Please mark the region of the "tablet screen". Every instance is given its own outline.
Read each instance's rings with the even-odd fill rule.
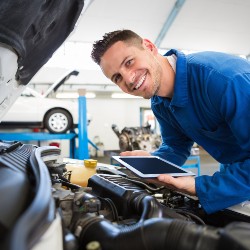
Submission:
[[[120,159],[128,164],[132,166],[142,173],[145,174],[151,174],[155,173],[159,174],[168,173],[185,173],[187,172],[183,170],[175,167],[176,166],[171,165],[168,163],[163,161],[158,158],[129,158],[121,157]]]
[[[169,174],[173,176],[177,176],[196,175],[190,171],[186,171],[186,170],[174,164],[159,157],[155,156],[113,156],[113,158],[132,171],[136,174],[140,176],[145,178],[156,177],[161,174]]]

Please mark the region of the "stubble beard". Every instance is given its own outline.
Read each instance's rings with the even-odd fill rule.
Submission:
[[[159,92],[161,79],[162,72],[162,68],[160,67],[159,62],[155,60],[155,69],[152,73],[153,78],[152,80],[153,82],[152,91],[150,91],[150,93],[145,95],[143,98],[145,99],[149,99],[151,98]]]

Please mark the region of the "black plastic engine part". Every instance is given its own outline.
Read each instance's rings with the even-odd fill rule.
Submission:
[[[177,213],[173,210],[159,203],[155,198],[148,194],[146,190],[135,184],[128,179],[124,177],[120,176],[100,174],[101,175],[95,175],[90,178],[88,182],[88,186],[92,188],[92,192],[96,195],[105,198],[111,199],[114,203],[117,209],[118,213],[123,219],[127,219],[136,216],[138,220],[142,221],[149,218],[160,217],[174,218],[186,220],[190,219],[186,217]]]

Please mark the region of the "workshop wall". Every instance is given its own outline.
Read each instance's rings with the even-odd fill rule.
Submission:
[[[130,99],[119,99],[104,98],[100,99],[87,99],[87,112],[92,115],[92,120],[88,127],[88,137],[92,142],[96,136],[99,136],[100,140],[104,145],[104,150],[119,150],[118,138],[115,134],[111,128],[112,124],[116,124],[120,131],[125,127],[140,126],[140,107],[150,108],[150,100],[140,99],[142,98]]]

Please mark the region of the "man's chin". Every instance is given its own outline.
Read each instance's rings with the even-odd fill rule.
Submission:
[[[130,95],[131,95],[135,97],[140,97],[144,99],[151,99],[153,95],[148,93],[142,92],[141,94],[137,93],[139,94],[131,93],[126,93]]]
[[[141,96],[145,99],[151,99],[154,94],[148,94],[150,93],[146,94],[143,96]]]

